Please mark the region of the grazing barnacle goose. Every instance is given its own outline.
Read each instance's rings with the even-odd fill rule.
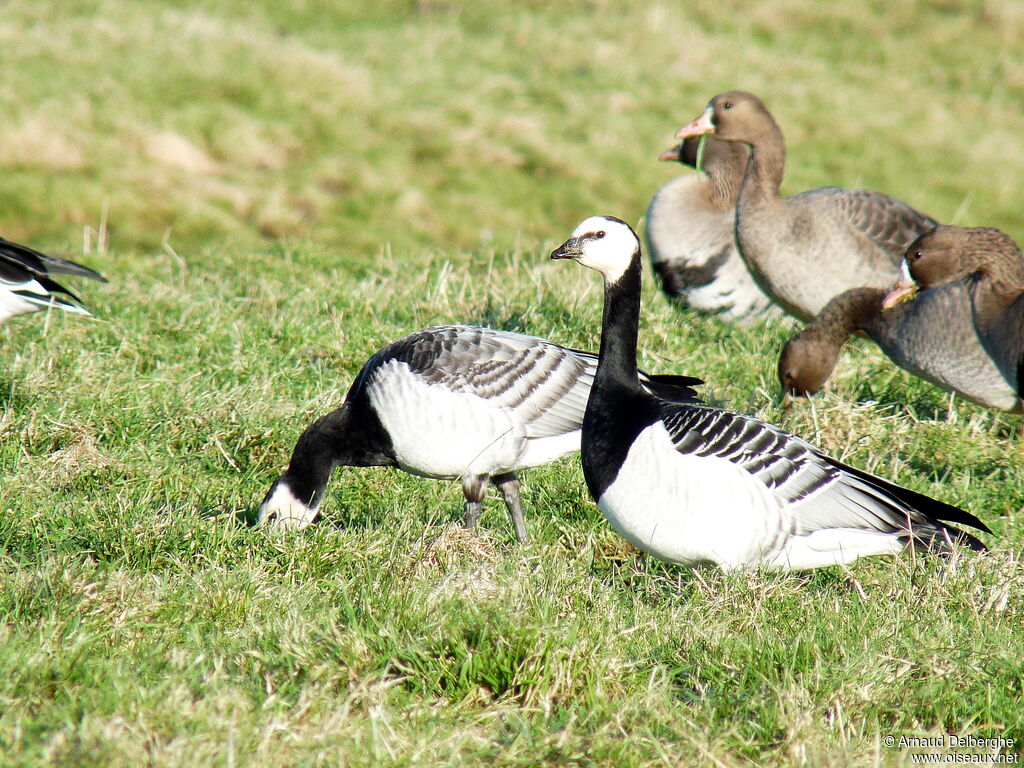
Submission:
[[[747,161],[747,151],[744,146],[709,136],[688,138],[659,156],[659,160],[672,160],[700,171],[681,175],[664,184],[653,197],[647,210],[645,232],[652,266],[663,291],[670,297],[701,313],[712,314],[725,321],[745,323],[755,319],[780,316],[781,312],[757,285],[739,254],[735,241],[735,208]],[[703,151],[697,150],[703,141]]]
[[[22,245],[0,238],[0,325],[14,316],[53,307],[74,313],[91,314],[72,293],[50,278],[50,274],[66,274],[107,282],[100,274],[80,264],[47,255]]]
[[[318,419],[299,437],[287,469],[266,493],[258,519],[283,528],[303,528],[315,520],[330,473],[338,466],[394,466],[412,474],[439,479],[460,479],[465,497],[465,526],[475,527],[489,480],[502,492],[520,542],[527,538],[515,471],[544,464],[580,449],[580,427],[597,364],[597,355],[565,348],[546,340],[517,333],[470,326],[446,326],[419,330],[388,345],[371,357],[358,373],[342,407]],[[639,372],[639,384],[670,399],[692,400],[700,380],[682,376],[652,376]]]
[[[719,139],[749,145],[750,153],[737,201],[736,234],[740,252],[755,280],[768,295],[787,312],[806,322],[816,316],[832,297],[856,287],[888,288],[897,278],[899,261],[910,242],[938,223],[905,203],[878,192],[830,187],[809,190],[783,199],[779,192],[785,164],[785,145],[782,131],[761,100],[748,92],[732,91],[714,97],[702,115],[675,135],[682,139],[710,133]]]
[[[583,422],[581,448],[583,472],[590,492],[611,525],[634,545],[665,561],[691,565],[710,562],[726,570],[749,567],[796,570],[848,563],[862,556],[897,552],[908,544],[948,551],[953,541],[982,551],[985,547],[977,538],[946,523],[953,521],[989,531],[979,519],[963,510],[900,487],[828,457],[802,439],[753,418],[696,403],[670,402],[643,390],[635,374],[641,286],[640,243],[630,226],[617,218],[597,216],[584,220],[551,258],[572,258],[604,275],[605,297],[599,363]]]

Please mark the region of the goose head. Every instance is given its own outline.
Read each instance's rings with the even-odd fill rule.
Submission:
[[[633,261],[639,259],[640,243],[635,231],[625,222],[613,216],[593,216],[586,219],[575,228],[571,237],[551,253],[551,259],[573,259],[582,265],[600,272],[608,283],[613,283],[619,280]]]
[[[677,131],[676,139],[685,139],[710,133],[722,140],[755,144],[764,133],[779,131],[777,125],[762,101],[756,96],[746,91],[728,91],[712,98],[704,112],[694,121]]]
[[[286,475],[277,480],[265,497],[259,509],[258,524],[266,526],[274,530],[301,530],[310,525],[318,516],[319,498],[312,498],[307,502],[303,501],[292,487]]]
[[[901,263],[899,282],[884,301],[883,306],[887,308],[912,297],[919,291],[937,288],[973,275],[978,276],[983,274],[1020,286],[1024,265],[1020,251],[1013,239],[998,229],[983,227],[964,227],[947,225],[937,227],[921,235],[909,246]]]
[[[839,348],[830,341],[803,335],[796,335],[783,346],[778,365],[778,377],[784,392],[791,395],[804,397],[818,393],[833,371],[838,360]]]

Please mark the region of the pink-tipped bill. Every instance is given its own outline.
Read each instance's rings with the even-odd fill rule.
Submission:
[[[675,138],[681,140],[692,137],[713,133],[715,130],[715,126],[713,122],[713,109],[708,107],[701,116],[688,125],[679,129],[675,134]]]
[[[910,273],[907,261],[905,259],[901,262],[900,273],[900,280],[892,291],[884,297],[882,304],[882,309],[889,309],[904,301],[908,300],[914,296],[918,291],[919,287]]]
[[[658,160],[663,161],[678,161],[681,155],[682,149],[682,143],[672,148],[664,151],[658,156]]]

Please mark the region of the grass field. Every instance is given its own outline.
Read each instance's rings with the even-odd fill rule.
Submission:
[[[826,394],[786,407],[773,377],[777,350],[791,329],[783,323],[734,328],[678,310],[645,284],[640,360],[648,370],[702,375],[712,402],[777,422],[849,462],[974,511],[993,528],[990,556],[878,559],[804,575],[690,573],[629,551],[588,499],[576,459],[525,473],[524,494],[532,542],[517,547],[500,500],[489,500],[478,536],[460,530],[461,489],[385,470],[337,472],[316,527],[277,537],[246,525],[310,418],[338,405],[360,364],[386,341],[432,323],[484,323],[596,350],[601,291],[593,273],[545,258],[585,215],[607,212],[638,223],[653,191],[676,172],[654,158],[717,91],[741,86],[764,97],[790,142],[786,191],[833,184],[881,189],[947,222],[996,226],[1024,239],[1024,10],[1012,0],[932,0],[920,3],[702,0],[684,4],[385,2],[183,2],[15,0],[0,6],[0,234],[90,264],[111,283],[75,285],[97,319],[37,314],[0,327],[0,766],[686,765],[903,765],[910,754],[884,738],[948,734],[1024,738],[1024,487],[1019,418],[985,411],[908,376],[865,342],[851,345]]]

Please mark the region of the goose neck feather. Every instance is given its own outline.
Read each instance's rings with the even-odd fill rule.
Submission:
[[[706,136],[707,147],[704,156],[703,171],[706,177],[707,202],[710,209],[717,211],[726,211],[734,209],[742,186],[749,157],[749,151],[746,145],[740,143],[724,141],[710,136]]]
[[[637,391],[641,390],[637,372],[637,339],[639,323],[641,274],[639,245],[635,250],[629,264],[616,280],[606,280],[603,314],[603,330],[599,354],[599,361],[595,381],[595,387],[614,384],[621,388]]]
[[[584,449],[582,465],[586,482],[593,498],[598,499],[614,481],[633,442],[641,431],[657,419],[654,401],[641,387],[636,372],[638,335],[642,277],[640,252],[637,246],[628,266],[619,278],[613,281],[606,280],[599,361],[583,422],[583,431],[590,436],[589,449]]]
[[[869,332],[878,321],[882,302],[886,294],[883,289],[865,287],[852,289],[832,299],[805,330],[805,332],[841,346],[853,334],[858,331]]]
[[[739,206],[745,207],[779,198],[781,184],[783,179],[786,153],[783,135],[777,125],[772,121],[772,130],[765,131],[758,139],[756,144],[750,144],[750,152],[739,193]]]
[[[339,466],[395,466],[395,461],[390,438],[382,426],[379,418],[362,392],[354,392],[342,407],[319,418],[309,426],[297,441],[284,477],[293,494],[304,503],[312,507],[316,506],[333,470]]]

